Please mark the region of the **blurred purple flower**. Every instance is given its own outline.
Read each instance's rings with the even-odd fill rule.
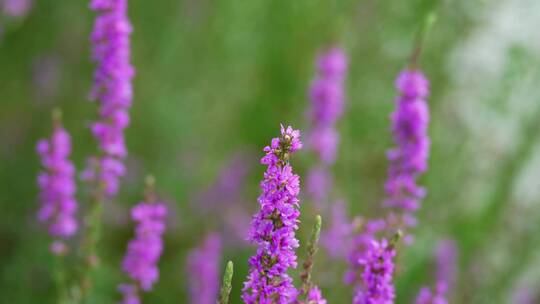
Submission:
[[[352,233],[352,225],[349,220],[347,215],[346,204],[344,201],[337,201],[332,204],[332,213],[329,228],[322,232],[321,237],[321,243],[326,249],[330,256],[336,258],[345,258],[350,249],[351,244],[350,240]]]
[[[132,220],[136,222],[135,238],[129,242],[126,254],[123,260],[122,265],[123,270],[135,281],[142,290],[147,291],[151,290],[152,286],[159,276],[159,272],[157,263],[162,252],[163,246],[162,235],[165,230],[165,218],[167,214],[167,209],[164,203],[155,202],[141,202],[132,209],[131,214]]]
[[[307,300],[305,304],[326,304],[327,302],[322,296],[320,289],[316,286],[313,286],[309,291],[307,295]]]
[[[128,110],[132,102],[132,86],[131,81],[134,75],[134,70],[130,63],[130,35],[132,28],[127,16],[127,0],[92,0],[90,8],[98,12],[91,38],[93,45],[92,58],[98,65],[94,73],[94,83],[90,96],[92,100],[97,100],[100,106],[99,112],[100,120],[91,126],[92,132],[98,141],[102,155],[99,159],[92,160],[84,175],[87,179],[97,179],[104,185],[105,194],[112,196],[116,194],[119,188],[118,179],[125,174],[125,167],[123,161],[127,154],[124,139],[124,129],[129,125],[129,117]]]
[[[312,106],[309,115],[312,123],[317,127],[333,127],[336,121],[341,115],[343,111],[343,81],[347,68],[347,57],[341,49],[337,48],[332,48],[318,58],[317,65],[318,74],[311,87],[310,94]],[[325,151],[317,150],[321,155],[325,155]],[[332,157],[324,159],[332,162]],[[322,147],[323,149],[329,147]]]
[[[520,286],[513,292],[512,297],[511,303],[514,304],[531,304],[538,303],[535,299],[535,294],[532,288],[531,288],[524,286]]]
[[[4,14],[8,16],[15,17],[22,17],[28,14],[33,5],[33,0],[0,0],[0,8],[3,13]]]
[[[347,68],[347,57],[340,48],[333,48],[320,55],[317,61],[317,76],[311,86],[310,91],[311,107],[308,114],[311,125],[311,129],[308,142],[311,149],[313,149],[317,154],[321,163],[318,167],[314,168],[308,175],[307,186],[307,192],[319,204],[327,199],[328,192],[331,185],[331,178],[327,166],[334,163],[339,139],[339,135],[335,128],[336,122],[342,114],[344,101],[343,84],[344,79]]]
[[[442,285],[437,285],[434,294],[429,287],[422,287],[419,294],[415,300],[415,304],[447,304],[448,300],[446,298],[446,287]]]
[[[138,292],[138,288],[136,285],[130,284],[122,284],[118,286],[118,290],[123,296],[123,298],[121,304],[140,304],[141,302],[139,298]]]
[[[414,211],[419,208],[420,201],[425,195],[425,189],[417,185],[416,181],[419,175],[426,171],[430,143],[427,132],[429,117],[428,106],[426,100],[429,93],[429,82],[419,70],[405,70],[397,77],[396,86],[402,95],[396,100],[397,108],[391,116],[393,133],[396,147],[388,151],[387,155],[390,163],[388,171],[388,177],[385,186],[388,197],[385,202],[385,206],[399,208],[404,212],[405,222],[405,226],[414,225]]]
[[[333,183],[332,178],[325,166],[318,166],[311,169],[308,174],[306,184],[306,189],[310,196],[318,205],[318,207],[322,207],[322,202],[327,201],[329,189],[331,189]]]
[[[416,299],[416,304],[448,304],[448,293],[452,290],[455,283],[457,264],[457,247],[454,240],[445,239],[438,242],[435,252],[436,260],[436,283],[434,292],[433,293],[429,287],[423,287]]]
[[[300,132],[289,127],[285,129],[282,125],[280,138],[272,138],[271,145],[264,148],[265,156],[261,159],[261,163],[268,166],[261,184],[262,193],[258,200],[261,207],[259,212],[254,216],[250,233],[250,240],[259,246],[255,255],[249,259],[250,270],[247,280],[244,284],[242,299],[247,303],[272,304],[270,303],[284,304],[294,300],[298,292],[292,283],[292,278],[286,273],[289,268],[295,268],[297,264],[295,250],[300,245],[294,234],[298,228],[299,206],[298,196],[300,191],[300,183],[299,176],[293,173],[288,157],[303,146],[300,140]]]
[[[75,215],[77,204],[75,197],[76,185],[74,179],[75,168],[72,163],[68,158],[71,152],[71,141],[70,136],[62,126],[59,121],[55,121],[53,133],[50,139],[43,139],[38,141],[37,148],[37,152],[41,158],[41,162],[44,169],[38,176],[38,183],[40,190],[41,207],[38,213],[38,220],[47,224],[49,233],[54,237],[66,238],[74,235],[77,229],[77,222]],[[59,248],[56,242],[57,246],[53,246],[53,251],[59,253],[54,248]]]
[[[235,154],[221,171],[215,182],[198,197],[194,200],[196,208],[206,212],[209,211],[215,211],[217,207],[220,211],[220,212],[229,206],[223,206],[238,203],[241,189],[245,182],[246,177],[251,169],[250,160],[253,156],[245,152],[240,152]]]
[[[359,262],[364,268],[362,276],[363,282],[363,288],[357,290],[353,302],[355,304],[393,304],[395,296],[395,289],[393,284],[393,280],[395,249],[390,245],[386,239],[382,239],[380,242],[372,240],[367,251],[365,258],[359,260]]]
[[[220,224],[223,224],[222,233],[223,241],[229,246],[245,246],[245,242],[250,223],[250,214],[246,209],[245,200],[242,196],[242,191],[246,182],[246,178],[252,168],[251,162],[254,158],[252,154],[242,151],[234,154],[233,156],[223,168],[214,182],[206,189],[192,200],[192,206],[198,211],[202,212],[205,216],[210,215],[216,216]]]
[[[457,266],[457,246],[454,240],[450,239],[444,239],[439,241],[437,245],[435,254],[436,258],[437,269],[436,276],[438,284],[444,285],[446,290],[452,290],[455,283]]]
[[[376,241],[376,234],[381,231],[387,228],[387,223],[382,219],[371,219],[366,222],[361,233],[356,234],[352,239],[350,251],[348,261],[349,259],[349,269],[345,275],[345,282],[348,284],[354,285],[358,291],[361,287],[364,265],[361,261],[365,260],[367,253],[372,246],[372,242]],[[357,218],[354,222],[361,222],[361,219]],[[361,224],[359,223],[353,223],[353,227]]]
[[[196,304],[215,304],[218,295],[219,283],[221,244],[221,239],[217,233],[209,234],[204,241],[199,247],[192,250],[187,259],[187,272],[189,279],[191,303]]]

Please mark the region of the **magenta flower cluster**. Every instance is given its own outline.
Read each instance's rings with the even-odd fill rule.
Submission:
[[[422,287],[419,294],[416,299],[416,304],[448,304],[448,295],[453,287],[456,275],[457,251],[457,247],[454,241],[449,239],[445,239],[438,242],[435,252],[436,260],[436,280],[435,287],[433,291],[427,286]]]
[[[261,185],[262,193],[258,199],[260,206],[260,211],[254,216],[250,233],[250,240],[258,246],[256,254],[249,259],[250,271],[244,286],[242,297],[245,303],[252,304],[290,303],[296,296],[298,292],[293,285],[291,277],[287,273],[287,269],[297,267],[297,258],[294,250],[300,245],[295,236],[295,232],[298,228],[300,179],[298,175],[294,174],[288,158],[302,146],[300,139],[300,132],[289,127],[285,128],[281,126],[281,137],[272,139],[271,145],[264,148],[265,156],[261,159],[261,163],[268,166]]]
[[[309,145],[317,154],[321,163],[318,168],[313,169],[308,176],[308,190],[310,194],[315,200],[320,202],[326,198],[329,186],[331,188],[331,179],[329,176],[327,166],[334,163],[336,156],[337,147],[339,140],[339,135],[335,128],[335,124],[343,112],[344,102],[344,94],[343,84],[347,67],[347,57],[341,49],[337,48],[332,48],[318,58],[317,65],[317,69],[318,75],[311,85],[310,92],[311,107],[308,113],[311,125],[311,129],[309,137]]]
[[[352,241],[350,254],[348,258],[349,264],[349,269],[345,275],[345,283],[355,286],[355,291],[358,292],[364,287],[363,275],[364,271],[364,265],[363,261],[365,261],[371,249],[375,247],[371,246],[376,239],[376,235],[388,227],[385,221],[381,219],[371,219],[366,222],[361,233],[356,234]]]
[[[384,204],[389,207],[393,207],[403,210],[403,222],[408,226],[415,225],[414,213],[419,207],[420,201],[425,195],[425,189],[417,184],[417,179],[421,173],[426,172],[430,143],[427,132],[429,113],[426,99],[429,93],[429,83],[420,70],[404,70],[397,78],[396,84],[401,96],[396,100],[397,108],[391,117],[392,123],[392,130],[396,147],[388,151],[387,155],[390,163],[388,173],[388,177],[385,186],[388,197]]]
[[[154,283],[159,278],[159,272],[157,264],[162,252],[163,246],[162,236],[165,230],[165,218],[167,214],[167,209],[164,203],[141,202],[132,209],[131,214],[132,219],[136,222],[135,238],[129,242],[126,254],[121,265],[123,269],[136,284],[132,286],[123,284],[119,287],[120,291],[124,293],[124,299],[136,297],[133,291],[139,288],[145,291],[151,290]],[[134,303],[125,300],[126,303]]]
[[[427,161],[429,153],[429,139],[427,133],[429,114],[426,99],[429,93],[429,83],[422,73],[417,70],[408,69],[401,72],[396,81],[396,86],[400,94],[396,101],[396,109],[391,116],[393,137],[396,147],[389,150],[387,154],[389,161],[388,178],[385,184],[387,198],[384,202],[384,206],[396,208],[401,211],[401,217],[391,212],[383,219],[368,221],[363,232],[356,236],[350,256],[351,267],[346,277],[347,282],[357,284],[357,295],[354,303],[393,303],[394,289],[392,281],[393,263],[392,258],[396,251],[389,246],[385,240],[377,241],[377,233],[384,230],[398,229],[413,226],[417,223],[413,213],[419,208],[420,200],[425,196],[425,190],[416,183],[419,175],[427,170]],[[373,275],[370,262],[374,256],[380,256],[382,269],[379,273],[385,276]],[[380,280],[378,284],[379,291],[370,291],[370,286],[375,287],[374,282]],[[411,236],[407,235],[405,241],[411,240]]]
[[[319,288],[315,286],[308,291],[306,302],[305,304],[326,304],[327,302],[323,297],[321,292]]]
[[[72,163],[68,158],[71,152],[71,141],[70,136],[60,123],[56,122],[51,139],[41,139],[37,145],[37,152],[41,158],[41,162],[44,169],[38,176],[38,183],[40,190],[40,196],[41,206],[38,213],[38,220],[47,224],[49,233],[54,237],[63,238],[69,237],[75,234],[77,230],[77,221],[75,215],[77,208],[77,203],[75,197],[76,186],[74,178],[75,169]],[[53,248],[61,249],[58,245]]]
[[[132,102],[132,86],[131,81],[134,75],[134,70],[130,63],[130,35],[132,28],[127,16],[127,0],[92,0],[90,8],[98,12],[91,38],[93,46],[92,53],[92,58],[98,65],[94,74],[94,85],[91,91],[91,98],[98,101],[100,119],[91,126],[92,132],[98,141],[101,153],[100,157],[92,160],[85,175],[86,179],[96,179],[103,185],[105,194],[111,196],[117,193],[119,185],[118,179],[126,173],[123,161],[127,154],[124,139],[124,129],[129,125],[129,117],[128,110]]]
[[[396,253],[394,248],[386,239],[382,239],[380,242],[373,240],[369,245],[365,258],[360,260],[360,264],[362,264],[364,269],[362,275],[365,286],[357,291],[353,300],[353,304],[394,304],[395,292],[393,283],[394,259]]]
[[[415,304],[447,304],[448,302],[445,296],[446,290],[442,289],[442,286],[437,285],[434,294],[432,291],[429,287],[422,287],[415,301]]]
[[[352,230],[353,226],[348,219],[347,206],[344,201],[339,200],[332,203],[331,210],[330,227],[321,233],[321,243],[324,247],[330,256],[335,258],[346,259],[347,255],[350,251]]]
[[[33,0],[4,0],[0,2],[0,13],[4,14],[11,17],[22,17],[26,16],[31,9],[33,5]]]
[[[213,233],[208,235],[202,244],[198,247],[191,251],[187,259],[187,274],[189,278],[189,284],[191,303],[196,304],[215,304],[217,298],[219,286],[219,282],[221,247],[221,240],[219,234]]]

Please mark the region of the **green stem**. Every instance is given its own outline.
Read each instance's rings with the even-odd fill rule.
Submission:
[[[60,304],[66,303],[67,297],[66,282],[66,278],[64,262],[64,257],[61,253],[55,256],[55,263],[54,278],[57,291],[57,303]]]
[[[92,282],[95,271],[99,263],[99,259],[97,251],[97,245],[101,237],[101,216],[103,211],[104,195],[104,191],[101,185],[95,192],[93,205],[85,219],[86,234],[85,235],[82,244],[82,248],[83,267],[81,275],[81,279],[79,283],[78,290],[74,290],[73,293],[76,299],[75,303],[83,303],[87,302],[87,298],[90,293],[93,286]]]
[[[436,20],[436,15],[433,10],[426,15],[426,16],[417,34],[412,54],[411,54],[409,62],[409,66],[413,69],[417,67],[418,60],[421,54],[424,42],[431,28]]]
[[[218,304],[227,304],[229,303],[230,293],[232,289],[233,266],[233,265],[232,261],[228,261],[227,265],[226,266],[225,273],[223,277],[223,281],[218,302]]]
[[[320,215],[317,215],[315,219],[315,223],[309,240],[307,246],[307,255],[306,259],[303,264],[303,271],[301,275],[302,287],[302,295],[306,295],[312,287],[311,276],[314,261],[314,257],[318,249],[318,244],[320,236],[320,232],[322,223],[322,219]]]

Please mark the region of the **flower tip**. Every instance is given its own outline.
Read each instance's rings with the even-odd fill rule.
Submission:
[[[59,108],[54,108],[52,111],[52,117],[53,121],[58,123],[61,122],[62,118],[62,110]]]
[[[155,177],[152,175],[150,174],[146,176],[145,181],[145,185],[149,188],[153,188],[155,186],[156,180],[155,182]]]
[[[427,14],[427,15],[424,22],[424,33],[427,33],[431,28],[436,21],[437,19],[437,13],[436,15],[435,11],[432,11]]]
[[[315,220],[316,222],[316,226],[321,227],[322,223],[322,219],[321,215],[316,215]]]

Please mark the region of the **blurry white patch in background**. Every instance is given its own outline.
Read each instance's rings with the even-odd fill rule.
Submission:
[[[540,172],[540,143],[536,143],[531,159],[528,160],[527,165],[523,169],[519,177],[515,182],[513,197],[513,201],[517,204],[527,208],[532,208],[538,206],[540,194],[540,180],[539,176]]]
[[[465,191],[467,199],[462,200],[464,207],[473,212],[483,210],[483,204],[471,204],[471,198],[478,203],[486,202],[486,195],[490,194],[495,175],[506,161],[513,156],[516,147],[522,141],[525,127],[531,120],[531,116],[540,109],[539,65],[540,59],[540,36],[538,32],[540,25],[540,0],[507,0],[486,2],[482,10],[477,10],[475,20],[480,20],[477,26],[463,39],[463,43],[456,48],[450,55],[448,67],[454,89],[446,98],[446,102],[454,103],[462,123],[467,127],[473,157],[467,165],[472,167],[476,175],[472,177],[468,187]],[[536,176],[535,180],[540,180],[540,169],[536,169]]]

